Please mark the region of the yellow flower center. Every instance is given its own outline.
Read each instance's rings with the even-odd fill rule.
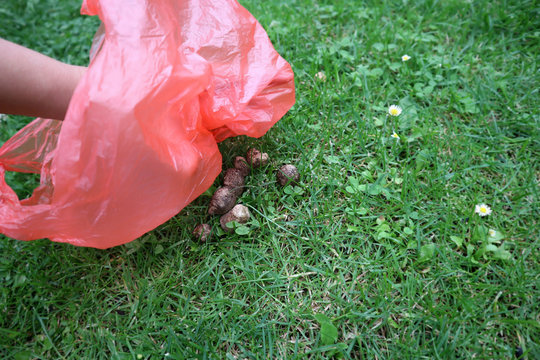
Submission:
[[[480,210],[480,212],[485,213],[487,212],[487,209],[485,207],[481,207]]]
[[[391,114],[393,115],[397,115],[398,113],[398,109],[394,108],[393,107],[390,111]]]

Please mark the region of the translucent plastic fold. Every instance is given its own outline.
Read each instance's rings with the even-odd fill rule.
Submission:
[[[92,49],[93,58],[71,101],[64,122],[37,118],[0,147],[0,232],[15,239],[28,240],[46,238],[79,246],[106,248],[126,243],[135,239],[171,218],[210,186],[221,171],[221,157],[216,143],[232,136],[243,135],[259,138],[286,113],[294,103],[294,79],[290,65],[276,52],[263,29],[250,13],[233,0],[162,0],[110,1],[88,0],[83,2],[82,14],[100,16],[104,30]],[[21,201],[4,180],[5,171],[41,173],[41,183],[30,198]]]

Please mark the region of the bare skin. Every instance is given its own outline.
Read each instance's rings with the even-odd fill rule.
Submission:
[[[0,38],[0,88],[0,113],[38,117],[63,120],[73,93],[82,76],[87,71],[85,67],[71,65],[63,63],[32,50]]]

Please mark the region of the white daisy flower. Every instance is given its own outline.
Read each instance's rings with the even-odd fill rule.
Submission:
[[[400,139],[399,135],[395,132],[393,132],[391,136],[391,137],[396,139],[398,140]]]
[[[388,113],[392,116],[399,116],[401,114],[402,110],[402,108],[400,106],[396,105],[391,105],[388,110]]]
[[[322,81],[325,81],[326,80],[326,76],[324,72],[321,71],[316,74],[315,75],[316,78]]]
[[[411,59],[412,58],[408,55],[403,55],[401,58],[403,62],[405,62]]]
[[[475,213],[479,214],[482,217],[490,215],[492,212],[491,208],[488,205],[484,204],[479,204],[475,206]]]
[[[488,235],[491,237],[495,237],[497,234],[496,230],[492,229],[489,229],[488,231]]]

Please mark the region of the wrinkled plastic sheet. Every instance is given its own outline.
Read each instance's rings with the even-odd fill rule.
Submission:
[[[46,238],[79,246],[107,248],[134,240],[169,219],[211,186],[221,170],[221,156],[216,144],[229,137],[241,135],[261,137],[294,105],[294,79],[290,65],[275,51],[264,30],[248,11],[233,0],[164,0],[110,1],[88,0],[83,2],[81,13],[99,16],[102,22],[91,51],[91,61],[87,71],[76,89],[63,122],[38,118],[22,129],[0,148],[0,232],[15,239],[30,240]],[[42,174],[40,184],[29,198],[21,201],[4,180],[5,170]]]

